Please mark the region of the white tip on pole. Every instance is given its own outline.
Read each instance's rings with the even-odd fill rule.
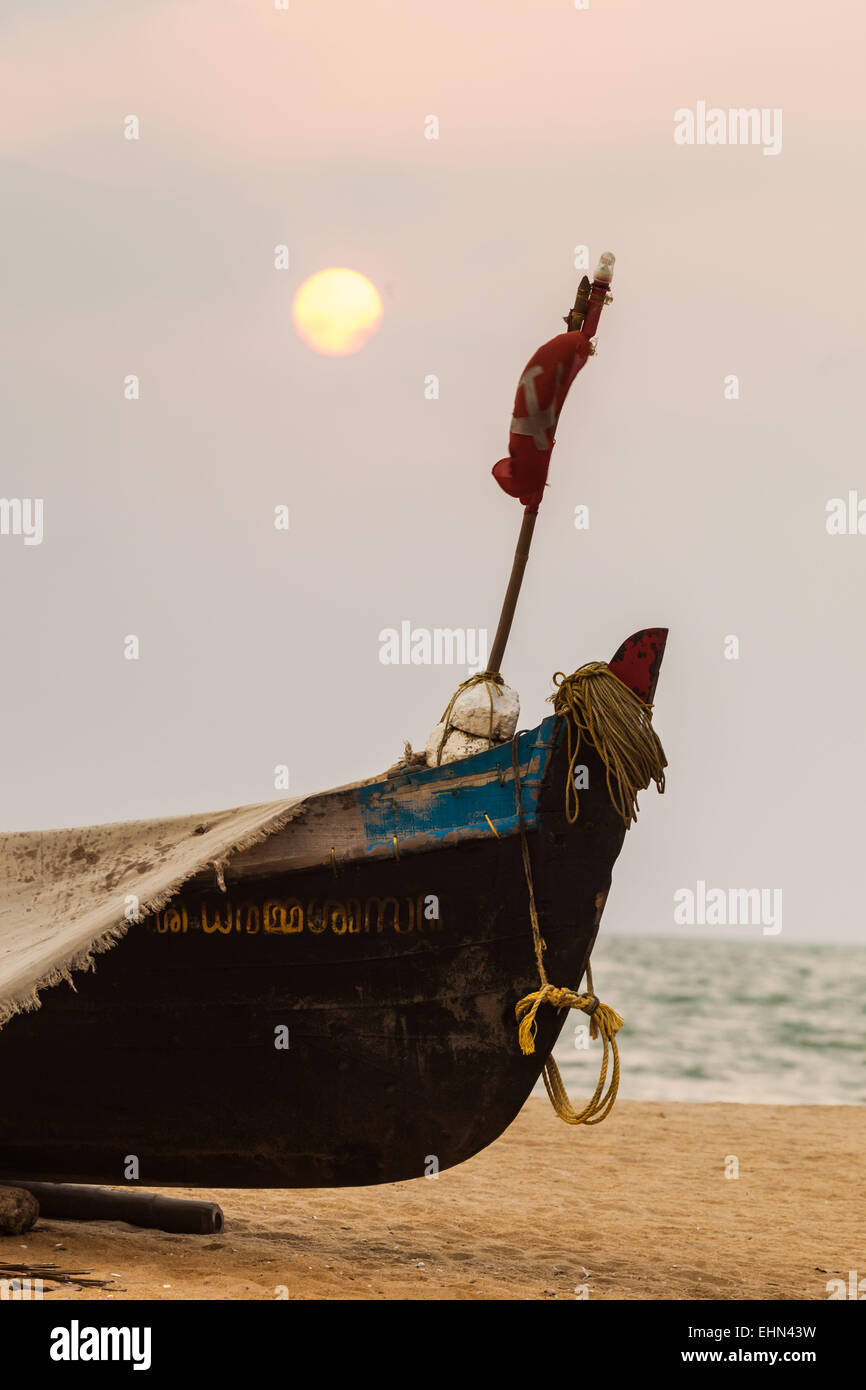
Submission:
[[[594,273],[594,279],[609,284],[612,279],[615,262],[615,255],[610,252],[605,252],[601,255],[599,263]]]

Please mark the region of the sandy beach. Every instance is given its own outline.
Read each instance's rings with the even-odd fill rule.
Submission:
[[[866,1228],[859,1180],[866,1143],[866,1108],[620,1102],[604,1125],[586,1130],[566,1127],[554,1116],[546,1100],[532,1099],[502,1139],[464,1165],[430,1179],[363,1189],[288,1191],[189,1191],[185,1194],[221,1202],[227,1223],[221,1236],[178,1236],[112,1223],[79,1224],[45,1220],[25,1236],[0,1240],[0,1261],[57,1265],[60,1270],[86,1271],[104,1287],[45,1286],[45,1299],[493,1299],[827,1299],[826,1281],[866,1267]]]

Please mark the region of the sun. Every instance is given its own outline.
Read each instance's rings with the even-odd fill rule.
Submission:
[[[296,330],[305,343],[319,353],[332,356],[350,355],[359,351],[378,328],[383,314],[381,297],[372,282],[358,271],[336,267],[319,271],[305,280],[298,289],[293,300],[292,315]]]

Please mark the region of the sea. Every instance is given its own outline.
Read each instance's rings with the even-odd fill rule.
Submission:
[[[615,936],[600,934],[592,959],[595,993],[626,1020],[618,1036],[621,1062],[620,1096],[625,1099],[813,1105],[866,1104],[866,947],[854,946]],[[579,1048],[585,1015],[570,1012],[554,1054],[575,1107],[590,1097],[596,1084],[601,1053],[600,1040]],[[535,1093],[545,1095],[541,1082]]]

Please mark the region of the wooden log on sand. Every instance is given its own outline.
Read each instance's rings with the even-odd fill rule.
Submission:
[[[22,1196],[30,1196],[38,1214],[41,1209],[43,1217],[65,1220],[109,1220],[122,1221],[141,1227],[185,1234],[214,1234],[223,1230],[223,1212],[217,1204],[197,1200],[174,1198],[136,1189],[118,1191],[95,1185],[17,1181],[21,1183],[21,1188],[0,1187],[0,1203],[4,1194],[13,1191]]]

